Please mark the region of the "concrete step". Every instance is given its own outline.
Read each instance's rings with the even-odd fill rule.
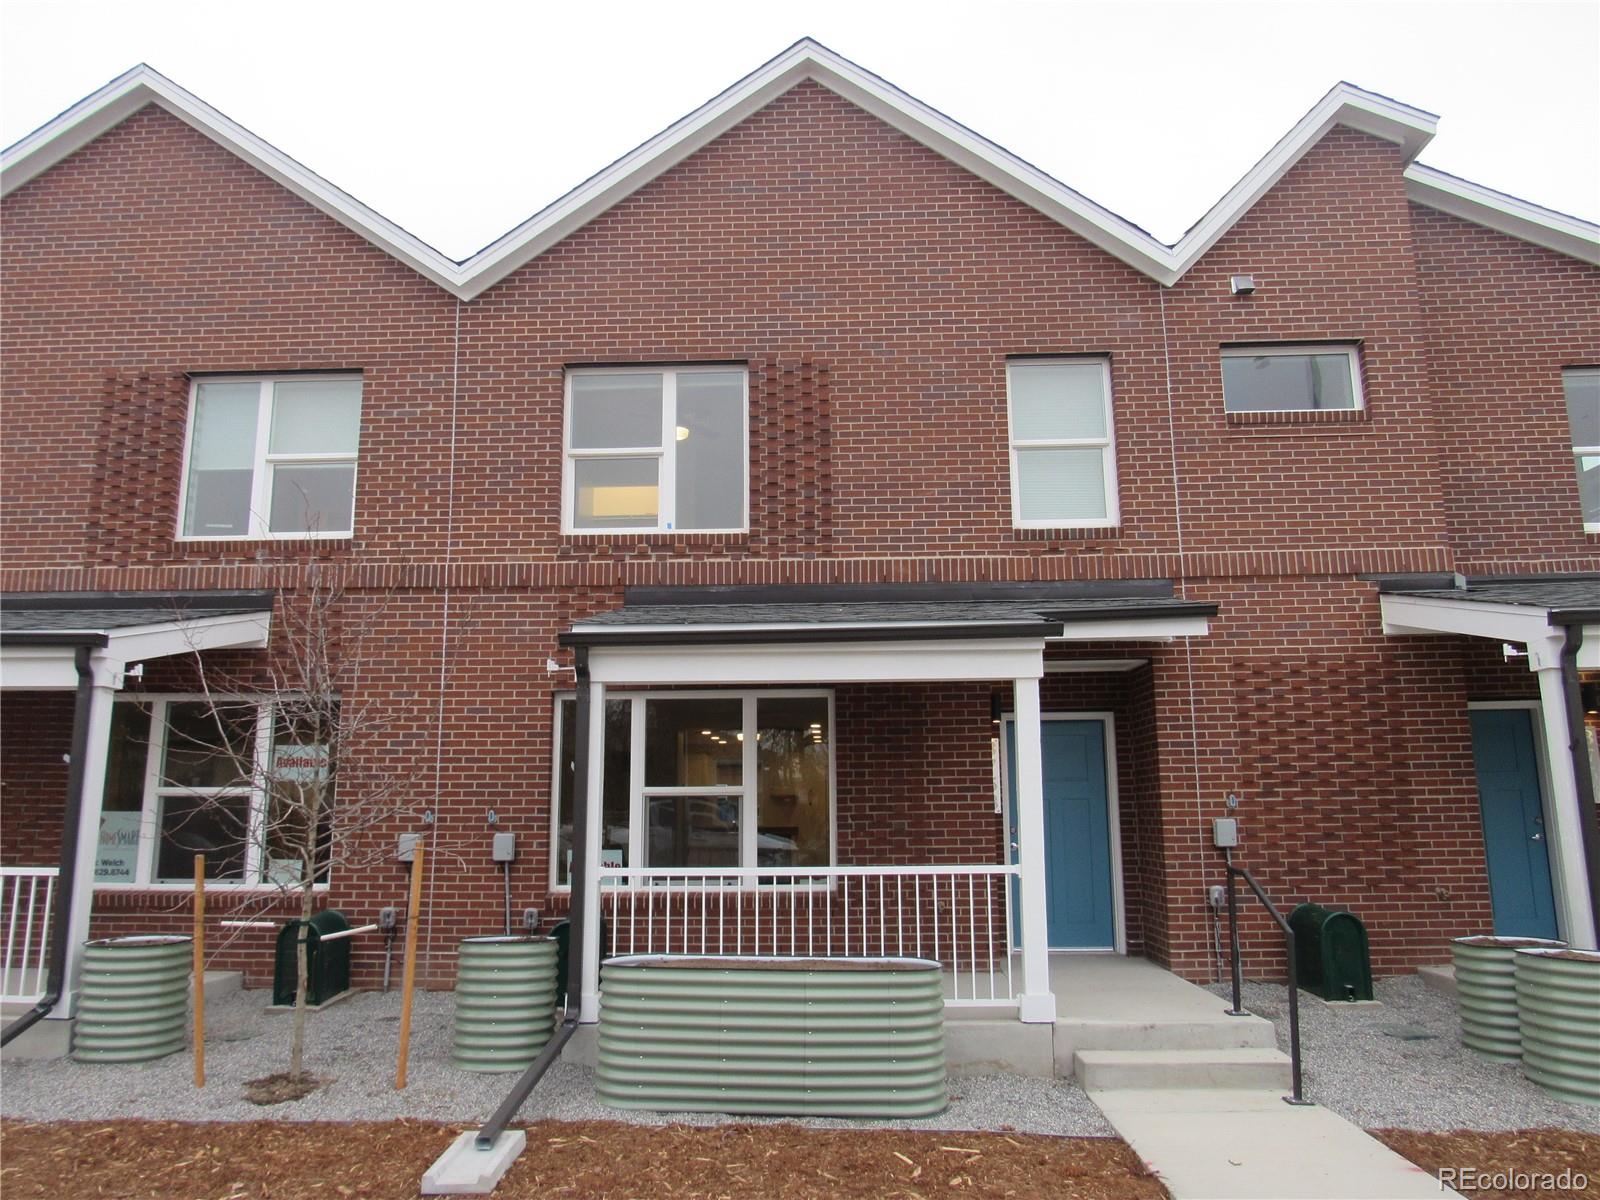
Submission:
[[[1076,1054],[1075,1075],[1086,1090],[1183,1089],[1192,1088],[1268,1089],[1287,1090],[1291,1084],[1291,1059],[1276,1048],[1240,1047],[1227,1049],[1132,1050],[1082,1050]]]
[[[1224,1016],[1212,1019],[1152,1021],[1058,1020],[1055,1025],[1054,1048],[1057,1076],[1070,1078],[1075,1072],[1076,1055],[1081,1051],[1116,1050],[1143,1051],[1192,1050],[1223,1050],[1249,1048],[1276,1048],[1276,1035],[1272,1023],[1259,1017],[1249,1015],[1235,1018]]]

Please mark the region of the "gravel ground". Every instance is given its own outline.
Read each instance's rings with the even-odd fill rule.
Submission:
[[[1380,980],[1374,986],[1378,1007],[1331,1005],[1302,990],[1300,1008],[1305,1094],[1364,1128],[1392,1128],[1428,1131],[1554,1128],[1600,1133],[1600,1109],[1558,1100],[1522,1077],[1520,1064],[1492,1062],[1461,1046],[1459,1020],[1454,999],[1412,975]],[[1245,1008],[1275,1022],[1281,1049],[1288,1051],[1287,990],[1277,984],[1245,983]],[[1211,985],[1218,994],[1229,995],[1226,985]]]
[[[267,1012],[268,990],[250,990],[207,998],[207,1087],[192,1086],[192,1059],[187,1052],[142,1065],[92,1065],[61,1059],[42,1062],[6,1061],[0,1095],[0,1116],[38,1120],[99,1120],[136,1117],[185,1121],[305,1120],[368,1121],[408,1117],[474,1124],[488,1117],[509,1090],[516,1074],[486,1075],[458,1070],[449,1061],[453,1004],[451,993],[416,993],[407,1089],[393,1090],[399,1019],[399,993],[364,993],[308,1017],[306,1063],[309,1071],[332,1081],[303,1100],[263,1108],[242,1099],[244,1082],[287,1069],[288,1016]],[[801,1122],[814,1128],[886,1128],[1015,1131],[1066,1136],[1110,1136],[1113,1130],[1080,1088],[1068,1082],[1006,1075],[952,1077],[950,1109],[936,1118],[881,1122],[817,1118]],[[711,1114],[660,1114],[603,1107],[594,1096],[590,1069],[561,1061],[548,1072],[519,1114],[520,1119],[607,1120],[644,1124],[752,1122],[762,1119]]]

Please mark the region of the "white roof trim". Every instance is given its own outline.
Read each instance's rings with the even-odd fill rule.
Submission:
[[[1413,202],[1596,265],[1600,265],[1600,225],[1528,202],[1415,162],[1405,171],[1406,195]]]
[[[1434,116],[1343,82],[1337,85],[1176,244],[1171,247],[993,143],[810,39],[804,39],[461,263],[456,263],[143,64],[115,79],[0,155],[0,195],[15,190],[150,103],[157,104],[458,298],[469,301],[805,79],[817,82],[1164,285],[1175,284],[1327,131],[1340,124],[1398,144],[1409,164],[1434,135]],[[1405,174],[1412,199],[1593,262],[1596,227],[1412,164]]]
[[[267,647],[271,630],[271,611],[262,610],[99,630],[37,630],[42,639],[72,634],[105,635],[108,645],[92,650],[92,657],[110,667],[117,679],[116,686],[121,686],[120,675],[130,663],[215,649],[259,649]],[[75,647],[20,641],[0,649],[0,689],[60,689],[76,687]],[[29,631],[10,631],[25,636]]]

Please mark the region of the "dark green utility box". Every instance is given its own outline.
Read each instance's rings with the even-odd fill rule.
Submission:
[[[307,1004],[320,1005],[350,988],[350,938],[341,938],[325,943],[321,940],[327,935],[351,929],[350,923],[340,911],[329,909],[315,914],[308,923],[307,948]],[[297,980],[297,937],[302,921],[295,919],[285,923],[277,938],[273,1000],[274,1007],[294,1005]]]
[[[1362,921],[1352,913],[1308,903],[1297,906],[1290,914],[1289,923],[1295,934],[1298,983],[1328,1001],[1370,1001],[1374,999],[1367,932]]]

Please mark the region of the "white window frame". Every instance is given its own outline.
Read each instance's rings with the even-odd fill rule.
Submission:
[[[1562,369],[1563,412],[1566,412],[1566,379],[1575,376],[1600,376],[1600,367],[1570,367]],[[1571,445],[1575,473],[1580,471],[1579,460],[1585,457],[1600,457],[1600,445],[1579,446],[1575,442]],[[1600,533],[1600,521],[1590,521],[1585,519],[1583,525],[1585,533]],[[1569,442],[1573,434],[1569,420]],[[1579,501],[1581,506],[1582,498],[1580,493]]]
[[[605,702],[630,701],[630,752],[628,865],[644,868],[647,801],[651,796],[701,796],[724,795],[740,797],[740,865],[729,870],[741,870],[756,864],[759,800],[757,701],[774,698],[826,698],[828,726],[829,860],[825,867],[794,867],[796,877],[838,865],[837,842],[838,795],[837,790],[838,735],[834,690],[824,688],[792,689],[694,689],[606,691]],[[743,703],[743,764],[740,785],[648,787],[644,786],[645,700],[740,699]],[[553,700],[549,844],[550,848],[549,879],[552,892],[571,893],[570,882],[560,882],[560,755],[563,702],[577,700],[574,691],[557,692]],[[623,884],[604,884],[605,890],[627,890]]]
[[[1012,527],[1018,529],[1076,529],[1115,528],[1120,526],[1120,511],[1111,369],[1110,357],[1097,355],[1008,359],[1006,363],[1006,406],[1008,451],[1011,495]],[[1011,391],[1013,367],[1099,364],[1102,374],[1102,388],[1105,413],[1105,435],[1101,438],[1073,439],[1018,439],[1015,434]],[[1018,452],[1022,450],[1101,448],[1106,512],[1105,518],[1068,521],[1057,519],[1027,519],[1022,515],[1019,483]]]
[[[1222,347],[1218,362],[1219,376],[1222,380],[1224,411],[1227,415],[1248,415],[1262,413],[1356,413],[1366,410],[1361,368],[1360,347],[1358,343],[1324,343],[1310,342],[1264,346],[1235,345]],[[1223,359],[1238,358],[1316,356],[1331,356],[1337,354],[1345,355],[1350,373],[1353,404],[1351,408],[1327,409],[1301,408],[1249,409],[1234,410],[1228,407]]]
[[[191,380],[176,527],[177,542],[208,542],[284,540],[347,540],[353,537],[359,470],[359,429],[357,451],[350,453],[321,453],[274,454],[269,452],[274,401],[273,390],[279,382],[329,382],[354,380],[362,385],[362,402],[364,406],[364,376],[353,371],[316,374],[284,374],[261,376],[198,376]],[[185,532],[191,477],[191,465],[199,391],[201,384],[250,384],[259,384],[256,436],[247,532],[240,534],[192,534]],[[273,473],[277,465],[351,465],[352,469],[351,529],[275,533],[269,528]]]
[[[750,426],[749,369],[744,364],[707,362],[657,366],[589,367],[568,369],[564,381],[562,482],[562,534],[618,536],[672,533],[697,534],[741,534],[749,531],[750,489]],[[743,394],[740,436],[743,476],[741,523],[735,527],[679,529],[675,523],[676,483],[677,376],[681,373],[703,373],[734,370],[741,374]],[[662,425],[660,445],[651,447],[572,448],[572,380],[577,376],[618,374],[662,375]],[[614,458],[656,459],[658,463],[658,511],[656,525],[585,527],[576,525],[576,491],[574,463],[579,459],[609,459]]]
[[[138,705],[150,709],[151,724],[144,772],[138,856],[134,883],[93,882],[95,891],[193,891],[193,882],[161,881],[154,877],[159,860],[162,805],[168,797],[201,796],[207,798],[249,797],[249,811],[243,880],[207,879],[206,890],[228,890],[244,892],[281,891],[279,886],[261,878],[265,867],[264,842],[268,797],[264,780],[277,726],[272,701],[259,695],[237,694],[170,693],[116,696],[114,703]],[[162,781],[168,734],[167,712],[171,705],[186,703],[252,706],[257,710],[252,781],[250,787],[198,788],[165,785]],[[325,879],[314,884],[314,891],[325,892],[331,883],[332,863],[325,870]]]

